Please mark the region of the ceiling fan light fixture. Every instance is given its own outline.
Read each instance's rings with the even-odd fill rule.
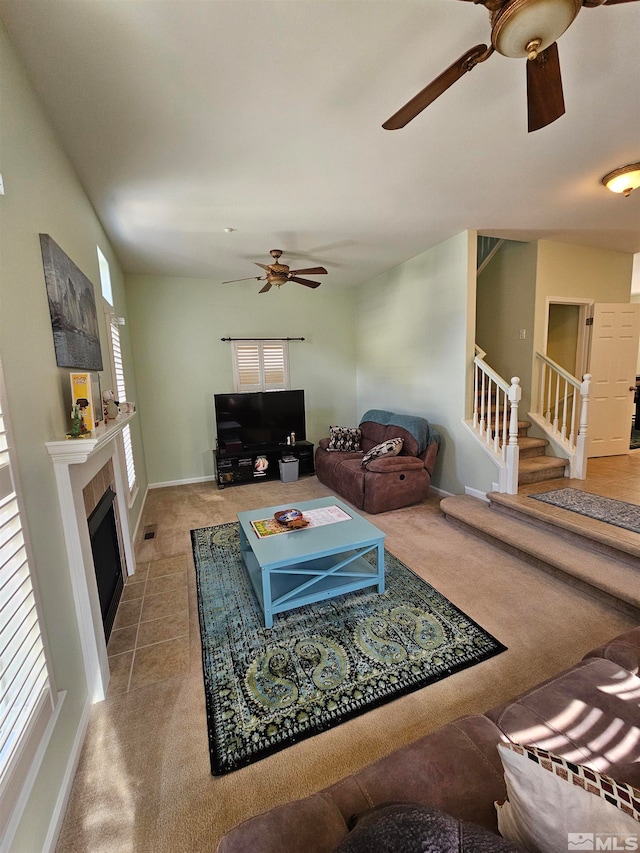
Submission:
[[[545,50],[560,37],[575,19],[581,7],[581,0],[510,0],[492,15],[492,43],[496,50],[505,57],[534,59],[537,55]],[[530,47],[532,42],[538,42],[533,52]]]
[[[627,197],[630,195],[631,191],[640,187],[640,162],[636,162],[616,169],[608,173],[601,178],[601,183],[610,190],[615,193],[620,193]]]

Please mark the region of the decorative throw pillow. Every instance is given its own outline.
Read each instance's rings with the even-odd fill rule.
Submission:
[[[385,456],[395,456],[399,454],[403,446],[403,438],[394,438],[385,441],[377,445],[367,452],[362,458],[361,465],[364,466],[371,460]]]
[[[341,451],[356,452],[361,451],[361,430],[358,428],[352,428],[337,426],[330,426],[330,436],[327,450],[332,451]]]
[[[621,850],[636,849],[640,833],[640,791],[625,783],[618,782],[603,774],[560,757],[543,749],[515,744],[499,744],[498,748],[504,769],[508,800],[503,804],[496,803],[499,831],[503,837],[532,851],[615,849]],[[611,843],[613,838],[614,846],[601,846]]]
[[[436,809],[419,804],[387,803],[373,808],[353,818],[350,822],[351,831],[332,852],[335,853],[423,853],[523,853],[521,849],[483,827],[460,820]]]

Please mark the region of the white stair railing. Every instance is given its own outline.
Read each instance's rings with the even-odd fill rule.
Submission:
[[[573,376],[550,358],[540,353],[536,353],[537,389],[537,400],[532,401],[532,409],[529,416],[566,455],[570,463],[569,474],[571,478],[584,479],[586,475],[587,456],[588,405],[590,390],[591,374],[584,374],[582,381]]]
[[[518,436],[518,407],[521,396],[520,381],[518,377],[513,377],[510,384],[495,372],[484,360],[486,353],[476,346],[476,356],[474,360],[474,388],[472,420],[468,425],[487,453],[492,457],[499,469],[499,491],[511,494],[517,494],[519,457]]]

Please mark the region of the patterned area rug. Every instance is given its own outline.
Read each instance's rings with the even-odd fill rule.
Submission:
[[[640,505],[633,504],[610,498],[604,497],[573,488],[562,488],[529,496],[536,500],[598,520],[633,532],[640,533]]]
[[[488,659],[506,648],[392,555],[385,551],[386,593],[364,590],[276,615],[272,629],[265,629],[262,614],[240,555],[237,522],[191,531],[196,575],[212,775],[222,775],[278,751],[384,703]]]

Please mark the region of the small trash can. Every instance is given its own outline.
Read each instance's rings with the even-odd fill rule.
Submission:
[[[288,456],[279,460],[280,478],[283,483],[289,483],[298,481],[299,465],[299,461],[296,457]]]

